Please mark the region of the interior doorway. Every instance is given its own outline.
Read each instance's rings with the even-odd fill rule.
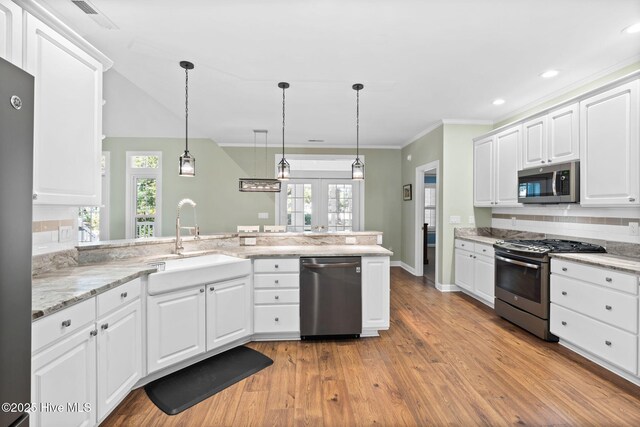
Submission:
[[[440,207],[438,203],[438,188],[440,187],[439,160],[416,167],[415,184],[416,182],[415,201],[415,259],[414,263],[415,275],[425,277],[426,281],[437,287],[438,281],[438,248],[440,244],[438,233],[438,222]]]

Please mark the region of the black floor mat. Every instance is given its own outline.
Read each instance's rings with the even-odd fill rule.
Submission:
[[[273,361],[261,353],[247,347],[241,346],[209,358],[152,382],[144,387],[148,396],[155,405],[168,415],[175,415],[245,378],[271,365]]]

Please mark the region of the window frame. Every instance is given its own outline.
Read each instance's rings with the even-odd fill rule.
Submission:
[[[125,235],[127,239],[135,239],[136,199],[137,193],[136,189],[136,179],[156,179],[156,214],[154,218],[154,232],[153,237],[158,237],[162,236],[161,226],[162,222],[162,151],[126,151],[125,162],[126,160],[126,182],[125,209],[126,213],[125,228]],[[158,156],[158,168],[135,168],[131,166],[132,157],[137,156]]]

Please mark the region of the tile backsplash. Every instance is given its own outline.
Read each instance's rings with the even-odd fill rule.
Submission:
[[[33,210],[32,233],[32,249],[33,255],[37,255],[59,251],[72,248],[76,246],[78,241],[77,220],[78,212],[78,208],[74,207],[56,207],[34,206]]]

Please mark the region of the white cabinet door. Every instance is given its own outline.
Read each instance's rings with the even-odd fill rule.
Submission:
[[[489,302],[494,303],[494,279],[495,275],[494,266],[494,260],[493,258],[480,255],[476,255],[474,259],[474,276],[473,280],[475,293],[482,298]]]
[[[548,114],[548,119],[547,123],[548,127],[547,147],[547,162],[552,164],[566,162],[579,159],[579,105],[576,103],[553,111]]]
[[[0,57],[1,57],[11,62],[22,69],[22,9],[10,0],[0,0]]]
[[[129,392],[141,377],[142,371],[142,353],[141,300],[137,300],[121,308],[112,314],[104,317],[97,322],[98,339],[97,344],[98,357],[97,361],[98,409],[98,421],[104,419]]]
[[[201,353],[205,352],[205,300],[204,287],[201,287],[147,297],[148,374]]]
[[[640,124],[639,95],[640,80],[635,80],[599,94],[580,102],[581,204],[587,206],[603,205],[634,206],[640,205],[639,189],[640,185],[640,142],[639,130]]]
[[[455,284],[458,286],[473,292],[474,285],[473,283],[474,277],[474,261],[472,253],[461,249],[455,249]]]
[[[522,127],[523,133],[522,143],[523,161],[523,168],[537,167],[547,163],[547,115],[524,122]]]
[[[253,310],[252,293],[250,283],[250,275],[242,278],[220,283],[207,285],[207,351],[247,336],[251,335],[253,322],[252,315]]]
[[[41,410],[30,415],[31,425],[37,427],[65,427],[92,426],[96,424],[96,339],[91,334],[96,326],[92,324],[49,348],[39,353],[32,358],[32,377],[31,381],[32,395],[32,401],[40,407],[44,404],[49,410]],[[54,406],[63,408],[55,411]]]
[[[494,199],[494,164],[493,141],[493,137],[474,142],[474,206],[489,206],[493,205]]]
[[[390,318],[390,261],[389,257],[361,257],[362,275],[362,299],[363,333],[365,329],[388,329]]]
[[[34,203],[82,206],[99,205],[101,200],[101,169],[102,99],[102,64],[33,16],[26,14],[24,63],[26,71],[35,76],[34,147]]]
[[[521,131],[521,126],[518,126],[507,129],[495,135],[494,139],[495,151],[495,205],[502,206],[519,206],[517,200],[518,191],[517,179],[518,181],[517,173],[520,168],[520,158],[519,154]]]

